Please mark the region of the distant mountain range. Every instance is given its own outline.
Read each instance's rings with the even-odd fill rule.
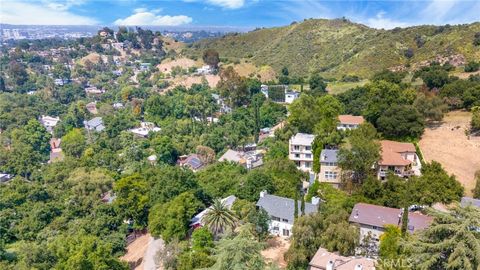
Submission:
[[[207,48],[212,48],[218,51],[221,58],[225,58],[233,62],[241,59],[249,61],[259,66],[268,65],[278,72],[284,67],[288,68],[291,74],[304,76],[319,70],[324,76],[337,77],[347,74],[356,75],[366,78],[378,71],[400,65],[407,66],[441,56],[460,54],[467,60],[480,60],[480,46],[474,46],[473,41],[476,33],[480,33],[480,22],[461,25],[429,26],[425,25],[387,30],[375,29],[343,19],[328,20],[324,19],[310,19],[299,23],[293,23],[289,26],[259,29],[243,34],[228,34],[223,37],[212,39],[204,39],[192,44],[186,54],[198,56]]]

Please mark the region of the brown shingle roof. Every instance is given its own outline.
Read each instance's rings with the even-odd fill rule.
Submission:
[[[381,206],[363,203],[357,203],[354,207],[350,216],[349,221],[353,223],[357,223],[362,224],[379,227],[384,227],[389,224],[401,226],[402,210],[400,209]],[[432,222],[433,218],[429,216],[414,212],[410,212],[408,216],[408,227],[410,232],[427,228]]]
[[[414,153],[416,152],[415,147],[412,143],[405,143],[386,140],[383,140],[380,142],[382,151],[381,156],[379,163],[380,165],[401,166],[405,166],[411,163],[411,161],[406,159],[401,156],[401,153],[413,152]]]
[[[376,260],[366,258],[362,257],[346,257],[338,255],[334,253],[329,252],[323,248],[319,248],[318,250],[312,259],[309,264],[312,270],[315,269],[326,269],[327,264],[331,261],[335,264],[333,269],[338,270],[351,270],[355,269],[355,266],[359,264],[363,266],[362,270],[374,270],[375,266]]]
[[[362,116],[344,115],[339,115],[338,118],[340,122],[340,123],[345,124],[354,124],[359,125],[363,123],[364,122],[364,118]]]

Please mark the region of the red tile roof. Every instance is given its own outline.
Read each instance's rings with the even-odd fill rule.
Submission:
[[[411,143],[405,143],[386,140],[380,141],[382,153],[381,151],[381,157],[378,165],[403,166],[409,165],[412,162],[402,157],[401,153],[408,153],[406,152],[415,153],[416,151],[415,146]]]
[[[340,123],[345,124],[354,124],[359,125],[363,123],[364,122],[364,118],[362,116],[344,115],[339,115],[338,118],[340,122]]]

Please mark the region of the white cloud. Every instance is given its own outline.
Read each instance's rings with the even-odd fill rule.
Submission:
[[[45,3],[40,3],[22,2],[14,1],[2,1],[0,11],[0,23],[23,25],[93,25],[98,24],[98,20],[84,16],[77,15],[67,10],[68,9],[65,5],[57,4],[53,2]],[[71,4],[75,1],[67,1]]]
[[[206,2],[212,5],[220,6],[220,7],[228,9],[237,9],[243,7],[245,3],[245,0],[206,0]]]
[[[383,11],[379,11],[375,17],[366,19],[364,22],[367,25],[374,28],[381,29],[392,29],[396,27],[406,27],[410,25],[409,23],[394,20],[387,18],[385,18],[386,13]]]
[[[198,2],[203,2],[213,6],[217,6],[226,9],[236,9],[240,8],[244,6],[246,2],[246,0],[183,0],[183,2],[191,3]],[[259,0],[251,0],[251,2],[255,2]]]
[[[79,6],[84,4],[85,2],[85,0],[68,0],[64,1],[52,0],[42,0],[41,2],[47,7],[51,9],[59,10],[63,11],[67,10],[73,6]]]
[[[123,19],[117,19],[114,23],[115,25],[136,26],[148,25],[167,26],[176,26],[191,23],[193,18],[183,15],[177,15],[173,16],[167,15],[158,15],[159,10],[155,10],[149,11],[145,9],[140,8],[134,10],[134,14],[131,15]]]

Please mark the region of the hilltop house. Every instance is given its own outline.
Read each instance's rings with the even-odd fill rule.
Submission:
[[[341,170],[338,166],[338,162],[337,158],[338,150],[328,149],[322,149],[319,160],[320,162],[320,172],[318,176],[318,181],[329,183],[338,188],[341,183],[340,174]]]
[[[204,166],[205,165],[197,154],[192,154],[188,155],[184,155],[180,156],[178,161],[177,162],[178,165],[183,167],[188,168],[193,171],[196,172],[203,168]]]
[[[99,89],[95,86],[89,86],[91,87],[87,87],[84,89],[87,95],[100,95],[106,92],[102,89]]]
[[[211,205],[210,207],[204,210],[193,217],[190,221],[190,227],[194,229],[201,227],[203,227],[205,223],[204,224],[203,217],[212,209]],[[236,200],[237,198],[233,195],[231,195],[227,197],[220,200],[222,204],[224,204],[230,210],[233,204]]]
[[[330,252],[323,248],[319,248],[312,259],[309,264],[309,270],[375,270],[376,260],[368,258],[362,257],[347,257],[339,255],[335,253]]]
[[[155,126],[155,124],[151,122],[141,122],[140,125],[140,127],[131,129],[129,131],[135,135],[139,137],[146,138],[150,132],[157,132],[161,131],[161,128]]]
[[[286,91],[285,94],[285,103],[290,104],[294,102],[294,101],[300,97],[300,93],[299,92],[291,91]]]
[[[350,130],[355,129],[364,122],[364,118],[362,116],[344,115],[339,115],[338,118],[339,122],[337,125],[337,130]]]
[[[261,85],[261,90],[260,88],[261,93],[265,95],[266,98],[271,100],[275,102],[290,104],[295,100],[299,98],[300,94],[299,92],[289,90],[287,85]],[[271,94],[270,91],[274,91]]]
[[[358,225],[360,229],[360,243],[369,234],[374,244],[379,244],[379,240],[385,229],[385,225],[395,225],[401,227],[402,221],[403,209],[399,209],[363,203],[357,203],[354,207],[349,218],[349,222]],[[409,212],[408,217],[408,223],[407,228],[410,233],[427,228],[433,221],[432,217],[415,212]]]
[[[96,117],[88,121],[84,121],[84,125],[87,130],[91,130],[99,132],[103,131],[105,128],[104,124],[103,126],[103,121],[101,117]]]
[[[206,65],[202,66],[203,67],[197,69],[197,74],[200,75],[208,75],[213,73],[214,72],[214,68],[209,65]]]
[[[263,157],[264,151],[262,150],[257,150],[245,152],[243,151],[237,151],[230,149],[229,149],[217,160],[220,162],[227,161],[239,164],[247,168],[248,169],[255,169],[253,168],[259,167],[263,165]]]
[[[294,222],[294,217],[295,201],[291,199],[268,194],[267,191],[260,192],[260,197],[256,205],[256,206],[265,210],[268,214],[270,216],[269,227],[270,234],[279,236],[288,237],[291,235],[292,230]],[[320,203],[320,199],[316,197],[312,197],[312,203],[305,203],[305,214],[309,214],[314,213],[318,211],[318,204]],[[300,201],[297,201],[299,214],[300,216],[301,203]]]
[[[380,142],[381,146],[381,157],[377,165],[377,175],[379,180],[384,180],[389,172],[401,177],[405,177],[406,178],[413,175],[420,175],[421,164],[416,152],[415,146],[411,143],[405,143],[386,140],[383,140]]]
[[[44,126],[49,133],[52,133],[54,128],[60,120],[60,118],[58,117],[54,117],[42,115],[40,119],[40,123]]]
[[[305,171],[310,172],[312,171],[313,159],[312,146],[315,136],[311,134],[298,133],[289,139],[289,159],[295,162],[298,169]]]

